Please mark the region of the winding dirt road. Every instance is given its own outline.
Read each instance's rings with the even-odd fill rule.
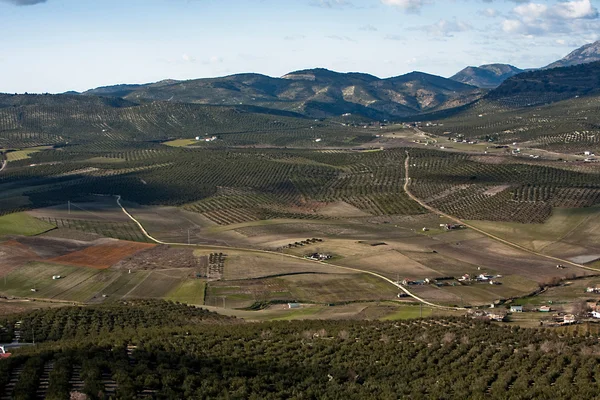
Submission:
[[[415,295],[408,290],[403,286],[384,276],[374,272],[360,269],[342,266],[336,264],[310,260],[294,255],[265,250],[242,248],[227,246],[202,245],[183,243],[175,243],[165,242],[155,238],[147,232],[139,220],[138,220],[130,213],[126,209],[121,202],[120,194],[116,199],[118,205],[121,209],[140,229],[145,236],[152,241],[158,244],[199,248],[206,249],[214,249],[233,250],[251,253],[267,254],[274,255],[279,257],[284,256],[288,258],[305,261],[306,262],[311,262],[343,269],[350,271],[372,275],[389,283],[401,290],[409,296],[418,301],[433,308],[449,310],[465,310],[465,308],[459,307],[452,307],[444,306],[430,302]]]
[[[465,222],[460,219],[445,213],[427,204],[411,193],[410,188],[411,179],[409,174],[410,162],[410,156],[407,150],[406,154],[407,156],[405,160],[405,177],[404,190],[409,197],[431,212],[451,220],[458,224],[462,225],[487,237],[504,244],[531,254],[557,262],[558,264],[569,265],[596,272],[600,271],[600,270],[576,263],[563,259],[545,254],[537,252],[513,242],[501,238]]]

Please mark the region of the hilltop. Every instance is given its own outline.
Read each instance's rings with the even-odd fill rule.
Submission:
[[[551,68],[564,67],[599,61],[600,61],[600,40],[593,43],[587,44],[573,51],[563,58],[545,67],[547,69]]]
[[[525,71],[523,70],[508,64],[489,64],[477,67],[471,66],[465,68],[450,78],[452,80],[478,87],[488,89],[493,89],[497,87],[507,79]]]
[[[83,94],[122,97],[131,101],[164,101],[202,104],[235,105],[251,105],[295,112],[314,118],[326,118],[349,113],[375,119],[388,119],[413,115],[423,112],[444,109],[466,104],[481,97],[485,93],[481,89],[445,78],[419,72],[415,72],[391,78],[381,79],[372,75],[357,73],[340,73],[324,69],[311,69],[288,73],[279,79],[259,74],[239,74],[219,78],[201,79],[185,81],[165,81],[144,85],[121,85],[93,89]]]

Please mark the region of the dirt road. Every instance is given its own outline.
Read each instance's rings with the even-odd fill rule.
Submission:
[[[125,214],[135,223],[136,223],[144,235],[149,239],[158,244],[177,246],[194,247],[204,249],[214,249],[232,250],[255,253],[275,255],[279,257],[283,256],[299,260],[340,268],[354,272],[372,275],[389,283],[401,290],[409,296],[418,301],[424,304],[438,309],[455,310],[465,310],[465,308],[459,307],[452,307],[444,306],[432,303],[413,294],[403,286],[384,276],[374,272],[339,265],[325,262],[308,260],[302,257],[283,253],[264,250],[241,248],[225,246],[202,245],[183,243],[170,243],[159,240],[150,235],[139,221],[125,209],[121,202],[120,194],[116,199],[118,205]]]
[[[576,263],[567,260],[537,252],[520,245],[501,238],[465,222],[457,218],[432,207],[415,196],[409,189],[411,181],[409,172],[410,164],[410,156],[407,150],[406,154],[407,156],[405,160],[405,177],[404,190],[409,197],[431,212],[440,215],[481,234],[501,243],[537,256],[552,260],[558,263],[558,264],[569,265],[588,270],[598,272],[600,270]]]

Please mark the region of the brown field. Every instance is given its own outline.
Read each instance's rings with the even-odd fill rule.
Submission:
[[[15,240],[0,243],[0,276],[3,276],[9,273],[16,268],[30,261],[39,260],[39,256],[37,255],[26,246]]]
[[[0,316],[2,316],[26,312],[48,308],[57,307],[64,307],[69,304],[55,302],[54,303],[48,302],[39,301],[21,300],[10,300],[0,299]]]
[[[58,263],[68,265],[80,266],[98,269],[107,269],[124,258],[135,254],[138,252],[155,247],[155,245],[142,243],[121,241],[112,240],[107,242],[91,246],[85,249],[54,258],[48,260]]]
[[[194,249],[188,248],[176,248],[163,245],[158,245],[123,259],[114,265],[114,268],[122,269],[141,270],[167,269],[174,268],[185,268],[198,269],[201,265],[199,258],[194,255]]]
[[[556,269],[556,262],[524,252],[496,242],[487,238],[483,238],[456,243],[449,243],[432,246],[440,255],[450,257],[463,262],[480,266],[485,272],[494,273],[518,275],[524,276],[537,282],[545,282],[554,277],[564,278],[568,274],[574,274],[578,276],[590,275],[592,272],[575,267],[569,267],[563,270]]]

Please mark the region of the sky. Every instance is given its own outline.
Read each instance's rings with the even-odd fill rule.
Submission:
[[[168,79],[193,79],[251,72],[280,76],[295,70],[320,67],[342,72],[365,72],[384,78],[404,74],[416,70],[448,77],[467,66],[499,62],[526,68],[542,67],[564,56],[579,46],[600,39],[600,0],[215,0],[0,0],[0,93],[58,93],[72,90],[81,91],[95,87],[123,83],[145,83]]]

